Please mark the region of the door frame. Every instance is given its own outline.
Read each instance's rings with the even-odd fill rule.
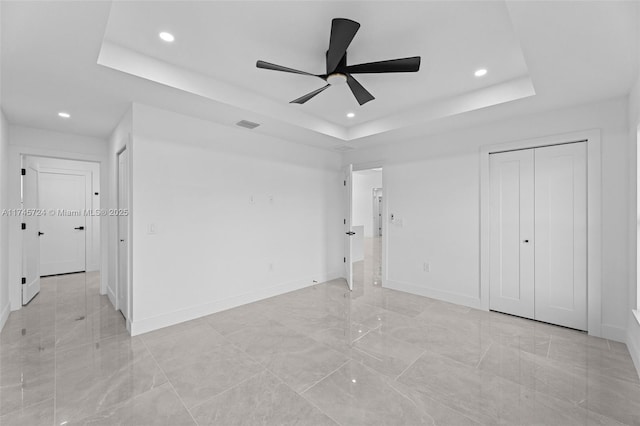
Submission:
[[[372,229],[374,229],[377,236],[381,236],[383,222],[382,209],[382,205],[380,201],[378,201],[378,197],[382,197],[382,195],[376,195],[377,191],[382,191],[382,188],[373,188],[372,193],[372,203],[374,212],[373,215],[373,224]]]
[[[489,155],[495,153],[586,141],[587,149],[587,328],[588,334],[598,337],[602,337],[602,259],[602,195],[601,172],[601,129],[591,129],[582,131],[511,142],[482,146],[480,150],[480,281],[479,296],[481,309],[489,311],[489,268],[490,264],[489,253],[490,206],[489,201],[490,188],[489,171]]]
[[[126,171],[127,175],[127,208],[130,214],[126,217],[127,225],[127,251],[126,255],[127,263],[127,282],[125,283],[126,293],[126,305],[123,314],[125,317],[127,330],[131,333],[132,313],[132,232],[131,207],[132,203],[131,178],[131,156],[132,152],[127,143],[121,149],[117,151],[115,158],[116,171],[115,201],[116,205],[116,209],[120,209],[119,201],[120,199],[120,155],[126,151],[127,157]],[[120,218],[116,215],[116,238],[115,242],[116,246],[115,266],[115,309],[122,311],[122,307],[120,307],[120,297],[119,293],[120,289],[120,246],[119,242],[120,234]]]
[[[98,163],[100,168],[100,200],[101,206],[108,206],[108,171],[106,155],[65,152],[32,146],[9,145],[9,206],[19,206],[21,197],[20,190],[20,181],[21,175],[20,170],[22,166],[21,160],[23,156],[29,156]],[[21,217],[13,216],[9,218],[9,244],[13,249],[9,251],[9,295],[11,312],[22,309],[21,296],[22,253],[23,247],[20,227]],[[108,234],[108,220],[101,220],[100,231],[101,235],[100,244],[100,294],[106,294],[108,278],[108,239],[104,237]]]
[[[388,255],[387,238],[389,226],[387,226],[387,220],[388,216],[387,209],[387,201],[389,197],[388,192],[386,179],[384,162],[382,160],[376,161],[360,163],[352,163],[352,173],[359,171],[368,170],[376,168],[381,168],[382,178],[382,185],[381,187],[383,191],[382,206],[383,233],[381,243],[381,273],[380,277],[381,281],[381,287],[386,287],[387,279],[387,269]]]

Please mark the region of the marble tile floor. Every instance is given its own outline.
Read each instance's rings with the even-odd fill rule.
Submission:
[[[475,310],[379,287],[379,239],[367,240],[365,260],[355,265],[355,291],[349,292],[344,281],[336,280],[132,338],[127,335],[121,318],[88,279],[86,292],[75,275],[43,281],[43,293],[26,308],[12,315],[0,336],[0,425],[194,425],[486,425],[503,424],[534,425],[640,424],[640,383],[625,344],[587,336],[580,332],[496,313]]]

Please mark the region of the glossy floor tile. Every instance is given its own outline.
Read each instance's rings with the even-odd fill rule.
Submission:
[[[43,279],[41,294],[22,310],[12,313],[0,337],[0,425],[422,425],[621,425],[640,425],[640,382],[625,344],[588,336],[584,333],[493,312],[488,312],[381,288],[380,239],[366,239],[365,260],[354,264],[354,289],[350,292],[343,280],[335,280],[132,338],[126,333],[123,318],[98,291],[99,276],[80,274]]]
[[[286,424],[335,425],[337,424],[319,409],[311,404],[269,371],[264,370],[239,384],[199,405],[195,406],[191,411],[198,424],[203,425],[243,425],[252,424],[279,425]]]

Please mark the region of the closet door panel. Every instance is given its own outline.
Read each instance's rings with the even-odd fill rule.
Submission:
[[[528,318],[534,318],[534,254],[532,241],[534,230],[534,150],[517,151],[491,154],[490,161],[490,309]]]
[[[587,329],[587,267],[586,263],[587,249],[587,220],[586,143],[575,143],[535,149],[535,319],[582,330]]]

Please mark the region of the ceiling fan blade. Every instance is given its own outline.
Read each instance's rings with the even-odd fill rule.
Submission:
[[[286,67],[264,61],[258,60],[256,64],[257,68],[286,72],[304,75],[312,76],[322,78],[320,76],[306,72]]]
[[[327,84],[327,85],[321,88],[311,92],[305,95],[290,102],[291,103],[303,104],[309,100],[329,87],[330,87],[330,84]]]
[[[417,56],[415,57],[405,58],[381,61],[361,64],[348,66],[344,69],[347,73],[383,73],[406,72],[417,72],[420,67],[421,58]]]
[[[366,90],[358,81],[349,74],[347,74],[347,83],[359,104],[362,105],[376,98],[372,95]]]
[[[341,18],[334,18],[332,23],[329,48],[327,54],[327,74],[330,74],[334,72],[345,54],[347,49],[354,37],[360,27],[360,24],[352,20]]]

